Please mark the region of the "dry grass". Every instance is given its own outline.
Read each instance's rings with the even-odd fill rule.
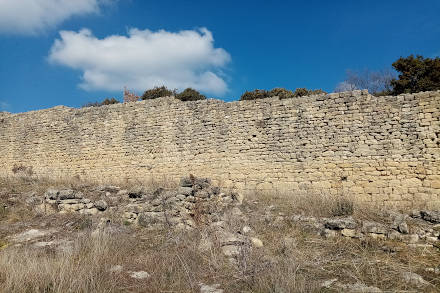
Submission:
[[[113,229],[93,234],[98,219],[71,215],[57,215],[42,217],[20,215],[19,211],[26,208],[19,204],[0,215],[0,226],[8,227],[10,234],[15,229],[48,223],[50,228],[58,227],[57,239],[73,240],[71,245],[60,245],[71,249],[37,248],[25,243],[21,246],[7,245],[4,234],[0,235],[0,292],[200,292],[200,284],[218,284],[226,292],[340,292],[340,288],[324,289],[320,285],[327,280],[337,278],[339,282],[346,284],[361,283],[393,292],[440,292],[440,276],[425,271],[425,268],[440,267],[440,251],[432,249],[428,250],[412,249],[400,243],[375,240],[364,241],[346,238],[326,239],[316,235],[316,231],[292,222],[286,217],[281,221],[274,220],[279,213],[324,217],[351,213],[356,218],[379,218],[380,214],[375,207],[367,206],[346,198],[337,198],[316,194],[308,195],[287,196],[280,194],[259,194],[244,202],[242,208],[256,236],[264,242],[264,247],[257,249],[244,246],[235,264],[224,257],[217,242],[209,250],[199,250],[198,243],[208,232],[204,229],[183,232],[167,230],[150,230],[114,223]],[[50,186],[58,186],[52,182],[10,182],[8,186],[0,185],[0,189],[7,190],[1,200],[6,200],[12,187],[17,194],[38,190],[41,194]],[[430,287],[418,288],[402,281],[402,272],[415,272],[431,283]],[[142,280],[130,278],[131,271],[147,271],[152,277]],[[111,266],[123,265],[123,272],[110,272]],[[74,182],[60,182],[60,186],[81,187]],[[233,227],[244,223],[234,223],[232,219],[228,226]],[[154,189],[160,185],[155,184],[148,188]],[[9,224],[15,216],[15,225]],[[273,217],[267,218],[268,209]]]

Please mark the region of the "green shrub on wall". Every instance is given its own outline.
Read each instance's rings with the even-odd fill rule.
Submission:
[[[293,94],[295,98],[296,97],[309,96],[315,95],[326,94],[326,92],[320,89],[312,90],[310,90],[306,88],[297,88]]]
[[[269,96],[272,97],[277,96],[281,99],[284,99],[291,98],[295,97],[293,92],[290,90],[283,88],[275,88],[270,91],[269,92]]]
[[[275,88],[269,91],[257,89],[252,91],[247,91],[241,96],[240,100],[253,100],[260,99],[277,96],[281,99],[296,98],[296,97],[316,95],[323,94],[327,93],[320,89],[316,90],[311,90],[304,88],[297,88],[294,93],[290,90],[283,88]]]
[[[206,96],[203,95],[198,92],[198,91],[191,88],[187,88],[182,92],[176,95],[175,97],[180,100],[183,101],[191,101],[202,100],[206,99]]]
[[[162,97],[173,96],[175,96],[176,92],[175,90],[171,90],[165,87],[166,86],[160,86],[162,87],[157,87],[145,91],[141,98],[143,100],[154,99]]]
[[[82,107],[98,107],[106,105],[116,104],[120,103],[117,99],[113,98],[107,98],[101,102],[91,102],[83,105]]]
[[[257,89],[252,91],[247,91],[241,96],[240,100],[252,100],[261,99],[269,97],[268,92],[265,90],[261,90]]]

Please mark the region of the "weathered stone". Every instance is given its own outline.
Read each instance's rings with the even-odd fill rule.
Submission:
[[[421,217],[425,220],[436,224],[440,223],[440,211],[421,211]]]
[[[180,186],[183,187],[192,187],[193,185],[193,180],[192,182],[191,178],[187,177],[182,177],[180,180]]]
[[[76,204],[83,203],[82,200],[78,199],[65,199],[64,201],[63,199],[61,203],[64,204]]]
[[[374,222],[370,221],[364,221],[362,224],[361,232],[366,233],[383,234],[387,234],[388,231],[386,227],[379,223]]]
[[[259,239],[255,237],[251,237],[250,240],[251,242],[253,247],[259,248],[264,246],[262,241]]]
[[[345,289],[343,290],[347,292],[358,293],[380,293],[383,291],[379,289],[380,288],[365,285],[365,284],[358,282],[354,284],[339,284],[339,287]]]
[[[185,196],[191,196],[193,193],[193,189],[190,187],[186,187],[182,186],[178,188],[177,193],[180,194],[181,194]]]
[[[123,266],[121,265],[116,265],[112,266],[109,270],[109,272],[114,273],[119,273],[123,271]]]
[[[131,277],[135,279],[145,279],[150,277],[150,274],[148,272],[142,271],[138,271],[136,272],[132,272],[130,273],[130,277]]]
[[[107,202],[103,200],[98,200],[100,201],[95,202],[94,206],[100,211],[105,211],[108,207],[108,206]]]
[[[236,256],[240,254],[240,247],[236,245],[224,245],[226,246],[222,246],[221,249],[224,255],[228,257],[231,257]]]
[[[355,229],[342,229],[341,231],[341,235],[347,237],[354,238],[358,237],[357,233]]]
[[[200,293],[223,293],[224,291],[223,289],[219,289],[220,285],[221,284],[206,285],[202,283],[200,285]]]
[[[403,272],[402,275],[404,281],[413,285],[417,287],[425,287],[431,285],[419,275],[415,273],[411,272]]]
[[[59,199],[62,200],[70,199],[74,199],[76,198],[75,191],[70,189],[63,189],[65,190],[60,190],[58,194]]]
[[[328,239],[334,238],[337,237],[337,232],[334,230],[327,229],[323,229],[320,234],[322,236]]]
[[[325,223],[325,227],[328,229],[334,230],[351,229],[355,229],[357,226],[357,224],[352,217],[349,217],[345,218],[334,218],[326,219]]]
[[[411,234],[407,235],[404,235],[403,240],[408,243],[417,243],[419,240],[419,236],[416,234]]]
[[[88,215],[95,215],[99,212],[97,208],[86,208],[88,209],[84,209],[80,211],[80,213]]]
[[[53,189],[48,189],[45,194],[45,198],[47,199],[54,200],[58,199],[59,194],[59,190]]]
[[[135,187],[128,191],[128,197],[134,199],[142,198],[144,194],[144,191],[142,187]]]
[[[42,230],[34,229],[30,229],[28,230],[23,232],[15,235],[12,237],[13,241],[19,242],[23,242],[32,240],[45,236],[49,235],[55,232],[56,231],[50,230]]]

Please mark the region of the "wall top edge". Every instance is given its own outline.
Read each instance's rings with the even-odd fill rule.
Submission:
[[[30,114],[50,112],[74,112],[79,113],[93,111],[101,111],[104,109],[132,108],[142,106],[142,105],[151,107],[162,106],[168,104],[180,104],[184,103],[188,105],[203,105],[218,104],[239,105],[243,105],[251,103],[263,103],[272,104],[270,103],[281,101],[289,103],[300,104],[307,101],[321,101],[331,99],[345,98],[367,96],[379,100],[395,99],[399,97],[407,98],[410,97],[420,97],[418,98],[430,97],[440,95],[440,90],[434,91],[430,91],[408,94],[403,94],[396,96],[382,96],[376,97],[369,94],[367,90],[356,90],[354,91],[307,96],[289,99],[280,99],[276,96],[263,99],[239,101],[241,100],[227,102],[219,99],[211,98],[204,100],[183,102],[171,96],[158,98],[153,100],[146,100],[134,102],[108,105],[97,107],[76,108],[60,105],[49,108],[17,113],[1,112],[0,110],[0,117],[10,117]]]

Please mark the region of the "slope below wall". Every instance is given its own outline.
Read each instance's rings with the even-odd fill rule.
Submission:
[[[10,176],[14,166],[31,166],[37,176],[68,177],[74,176],[101,181],[116,180],[137,180],[169,178],[175,179],[187,174],[213,178],[223,185],[249,191],[274,189],[291,192],[321,192],[354,196],[367,201],[406,206],[421,202],[440,207],[440,91],[390,97],[374,97],[365,92],[355,92],[282,100],[275,98],[252,101],[225,102],[217,100],[182,102],[172,98],[161,98],[156,100],[79,109],[63,107],[17,114],[0,113],[0,175]]]

